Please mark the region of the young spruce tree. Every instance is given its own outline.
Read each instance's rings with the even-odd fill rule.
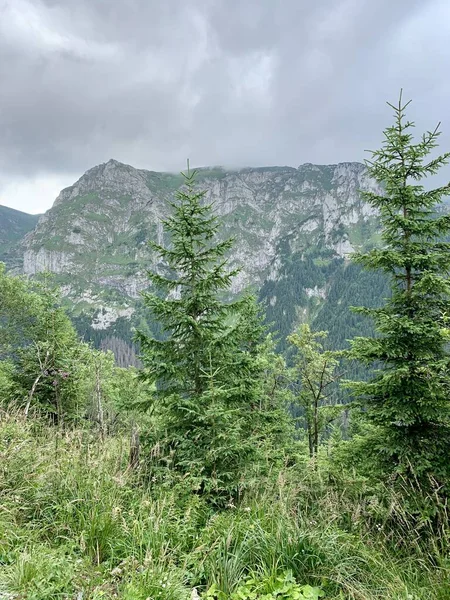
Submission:
[[[450,244],[443,240],[450,229],[450,215],[437,210],[442,198],[450,192],[449,185],[430,190],[420,182],[429,175],[434,175],[448,160],[450,154],[428,159],[431,151],[437,146],[438,128],[423,135],[415,144],[410,129],[415,125],[404,117],[409,102],[403,106],[401,96],[398,105],[393,107],[396,122],[385,130],[382,148],[372,153],[372,160],[367,162],[370,175],[384,187],[384,193],[364,192],[363,196],[379,213],[381,218],[383,247],[353,257],[357,262],[370,269],[381,269],[390,276],[392,295],[380,309],[358,308],[358,312],[373,318],[378,334],[372,338],[356,338],[352,344],[351,356],[366,364],[378,366],[375,374],[368,382],[354,382],[351,386],[355,396],[366,409],[368,418],[377,426],[379,431],[377,455],[385,472],[398,471],[411,480],[427,485],[433,480],[441,484],[450,484],[450,379],[448,345],[450,338],[446,320],[450,298]]]
[[[215,499],[233,499],[242,485],[242,475],[255,456],[255,439],[257,424],[254,415],[258,402],[258,362],[255,358],[263,330],[252,296],[230,303],[222,299],[230,289],[232,279],[240,270],[230,270],[226,256],[234,240],[216,241],[220,224],[210,205],[204,203],[205,191],[195,191],[195,172],[187,171],[184,188],[176,193],[175,201],[170,203],[172,215],[164,221],[164,227],[170,238],[170,247],[150,244],[166,265],[166,273],[148,273],[156,292],[144,294],[144,301],[161,330],[161,337],[138,333],[147,380],[157,385],[153,395],[155,412],[161,425],[154,440],[153,466],[167,465],[172,474],[188,478],[193,488]]]

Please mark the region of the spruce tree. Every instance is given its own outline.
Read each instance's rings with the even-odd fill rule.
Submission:
[[[450,229],[450,216],[440,209],[439,203],[450,191],[449,185],[432,189],[424,188],[422,179],[435,174],[449,161],[449,153],[433,158],[428,157],[438,143],[439,125],[415,143],[411,131],[415,125],[404,117],[409,102],[403,105],[401,95],[398,106],[391,105],[395,116],[394,124],[386,129],[381,149],[373,152],[371,161],[367,161],[369,174],[383,187],[383,193],[363,192],[364,199],[380,213],[383,247],[353,256],[354,260],[369,269],[381,269],[389,276],[393,295],[378,309],[358,308],[358,312],[373,318],[377,334],[372,338],[354,338],[350,356],[377,369],[370,381],[350,384],[356,399],[362,404],[370,421],[377,426],[378,436],[377,456],[385,473],[396,471],[413,481],[428,485],[433,479],[440,484],[450,483],[450,379],[448,345],[450,337],[446,321],[450,297],[450,244],[444,240]]]
[[[172,474],[188,475],[193,486],[201,492],[220,497],[233,497],[240,486],[244,467],[255,455],[252,412],[257,406],[258,362],[255,355],[263,330],[252,296],[235,301],[226,301],[232,281],[239,269],[230,269],[226,254],[232,248],[233,240],[217,241],[220,223],[211,205],[204,202],[205,191],[195,191],[195,172],[188,171],[184,176],[185,185],[170,204],[172,215],[163,222],[170,243],[168,247],[152,243],[153,249],[162,260],[166,269],[148,273],[154,290],[144,294],[144,301],[160,329],[161,336],[138,333],[145,368],[144,375],[149,382],[156,384],[152,402],[160,425],[153,442],[158,451],[153,453],[153,465],[169,465]]]

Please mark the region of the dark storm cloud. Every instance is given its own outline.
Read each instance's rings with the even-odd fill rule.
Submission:
[[[431,127],[440,118],[448,135],[442,140],[450,143],[450,86],[447,74],[450,70],[450,5],[447,0],[325,0],[314,2],[299,0],[87,0],[0,0],[0,184],[44,178],[77,176],[90,167],[111,157],[150,169],[180,170],[188,155],[195,164],[219,164],[232,165],[321,163],[364,159],[363,149],[378,146],[382,129],[391,119],[383,101],[395,99],[401,86],[415,100],[411,111],[420,126]]]

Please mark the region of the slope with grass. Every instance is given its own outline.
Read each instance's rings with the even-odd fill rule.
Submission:
[[[370,490],[363,481],[339,471],[337,459],[330,461],[323,448],[318,469],[310,468],[302,458],[295,467],[275,473],[257,485],[237,504],[217,513],[181,485],[162,487],[143,486],[138,473],[127,467],[128,442],[119,432],[103,441],[88,429],[54,430],[38,419],[24,423],[17,415],[2,413],[0,423],[0,451],[2,458],[0,470],[0,592],[12,599],[47,600],[82,598],[86,600],[149,600],[189,600],[194,587],[202,598],[235,599],[234,593],[240,587],[240,599],[263,598],[302,599],[297,593],[323,592],[325,600],[447,600],[450,596],[450,567],[442,546],[445,530],[440,539],[428,535],[426,522],[414,529],[407,513],[388,489]],[[345,452],[345,445],[328,447],[328,454],[335,457]],[[391,526],[395,518],[404,524],[400,530]],[[281,588],[287,590],[285,595],[276,595]]]

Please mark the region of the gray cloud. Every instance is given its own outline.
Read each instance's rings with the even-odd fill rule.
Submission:
[[[90,167],[113,157],[133,165],[158,170],[180,170],[188,155],[194,164],[252,165],[322,163],[364,159],[364,149],[378,147],[382,130],[391,120],[384,100],[396,100],[400,86],[414,101],[410,113],[420,127],[431,128],[439,118],[444,124],[443,146],[450,147],[450,83],[447,75],[450,70],[450,5],[447,0],[323,0],[315,3],[296,0],[116,0],[0,0],[0,185],[76,177]],[[32,197],[26,208],[38,210]]]

